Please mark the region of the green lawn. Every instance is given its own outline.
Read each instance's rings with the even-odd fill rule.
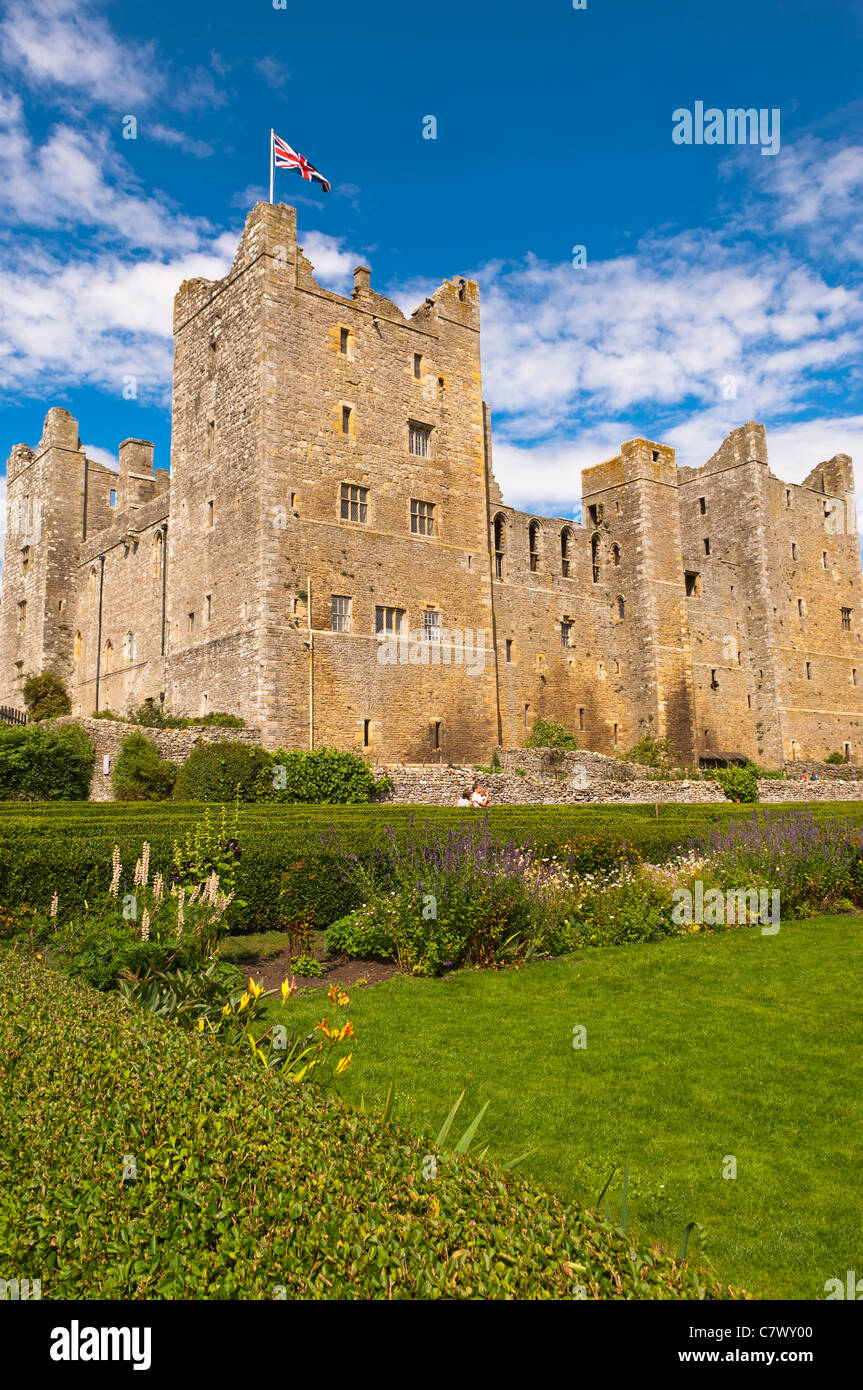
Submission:
[[[718,1275],[763,1297],[824,1298],[824,1281],[860,1267],[859,1099],[861,919],[843,916],[785,924],[773,938],[749,929],[647,945],[597,950],[515,971],[461,973],[443,980],[394,979],[370,990],[353,989],[350,1010],[357,1032],[353,1065],[344,1079],[347,1099],[379,1105],[396,1066],[397,1117],[434,1136],[459,1092],[466,1088],[462,1128],[485,1100],[491,1101],[477,1137],[490,1144],[489,1157],[507,1159],[536,1144],[538,1150],[522,1167],[558,1192],[594,1205],[612,1165],[631,1160],[629,1219],[635,1229],[676,1248],[685,1225],[694,1219],[704,1226],[707,1253]],[[279,1019],[305,1031],[326,1009],[325,994],[273,1006]],[[620,1170],[608,1191],[615,1217],[620,1210]],[[586,1027],[586,1049],[572,1048],[573,1026]],[[729,1154],[737,1160],[737,1178],[722,1178],[723,1162]]]

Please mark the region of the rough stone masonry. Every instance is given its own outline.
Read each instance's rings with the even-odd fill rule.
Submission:
[[[118,473],[85,456],[75,418],[52,407],[37,446],[15,445],[8,460],[7,524],[0,619],[0,703],[21,707],[23,678],[49,668],[67,680],[76,714],[129,709],[150,695],[173,714],[228,710],[243,716],[265,745],[352,749],[377,762],[469,764],[523,744],[537,717],[565,725],[587,750],[625,750],[646,733],[669,737],[686,764],[732,751],[771,766],[839,751],[856,763],[863,743],[863,651],[860,634],[861,573],[850,458],[842,454],[816,465],[801,485],[785,485],[768,467],[764,426],[750,422],[733,431],[702,468],[677,468],[672,448],[643,438],[623,443],[618,456],[582,472],[583,521],[530,515],[505,506],[492,471],[490,415],[481,395],[479,286],[459,276],[446,282],[408,317],[371,287],[369,270],[358,266],[350,299],[321,288],[297,241],[295,209],[260,203],[250,213],[232,268],[222,281],[187,280],[176,294],[171,468],[154,468],[153,445],[133,438],[120,443]]]

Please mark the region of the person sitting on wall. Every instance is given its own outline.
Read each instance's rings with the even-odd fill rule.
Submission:
[[[474,782],[470,797],[470,802],[472,806],[482,808],[488,807],[489,801],[489,795],[486,789],[480,783],[478,779]]]
[[[460,793],[457,803],[457,807],[469,807],[471,804],[471,788],[464,788]]]

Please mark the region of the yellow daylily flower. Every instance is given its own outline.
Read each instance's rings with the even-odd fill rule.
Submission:
[[[352,1052],[341,1058],[336,1066],[335,1071],[337,1075],[341,1074],[349,1067],[352,1057]]]

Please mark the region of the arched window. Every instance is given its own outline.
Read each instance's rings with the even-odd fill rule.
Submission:
[[[562,528],[560,537],[561,553],[561,569],[563,577],[568,577],[570,573],[570,569],[573,533],[569,527]]]
[[[111,672],[113,665],[113,645],[110,639],[107,639],[105,646],[105,672]]]
[[[625,616],[625,601],[622,596],[618,596],[617,603],[618,617],[622,620]]]
[[[133,662],[136,658],[136,639],[134,633],[130,631],[125,635],[124,642],[124,651],[126,662]]]
[[[163,535],[159,530],[154,537],[151,553],[151,574],[155,577],[159,577],[161,573],[162,563]]]
[[[82,635],[80,631],[77,630],[74,641],[74,658],[76,662],[80,661],[82,653]]]
[[[592,573],[593,583],[599,582],[600,572],[600,538],[598,534],[594,534],[591,541]]]
[[[614,544],[612,547],[612,557],[614,566],[619,566],[620,562],[620,548],[618,544]]]
[[[495,577],[499,579],[503,578],[503,559],[505,547],[505,519],[502,514],[498,514],[494,520]]]
[[[97,586],[97,570],[95,566],[90,568],[89,577],[89,595],[91,599],[95,597]]]
[[[535,573],[538,569],[539,557],[539,523],[536,521],[532,521],[529,525],[529,547],[530,571]]]

